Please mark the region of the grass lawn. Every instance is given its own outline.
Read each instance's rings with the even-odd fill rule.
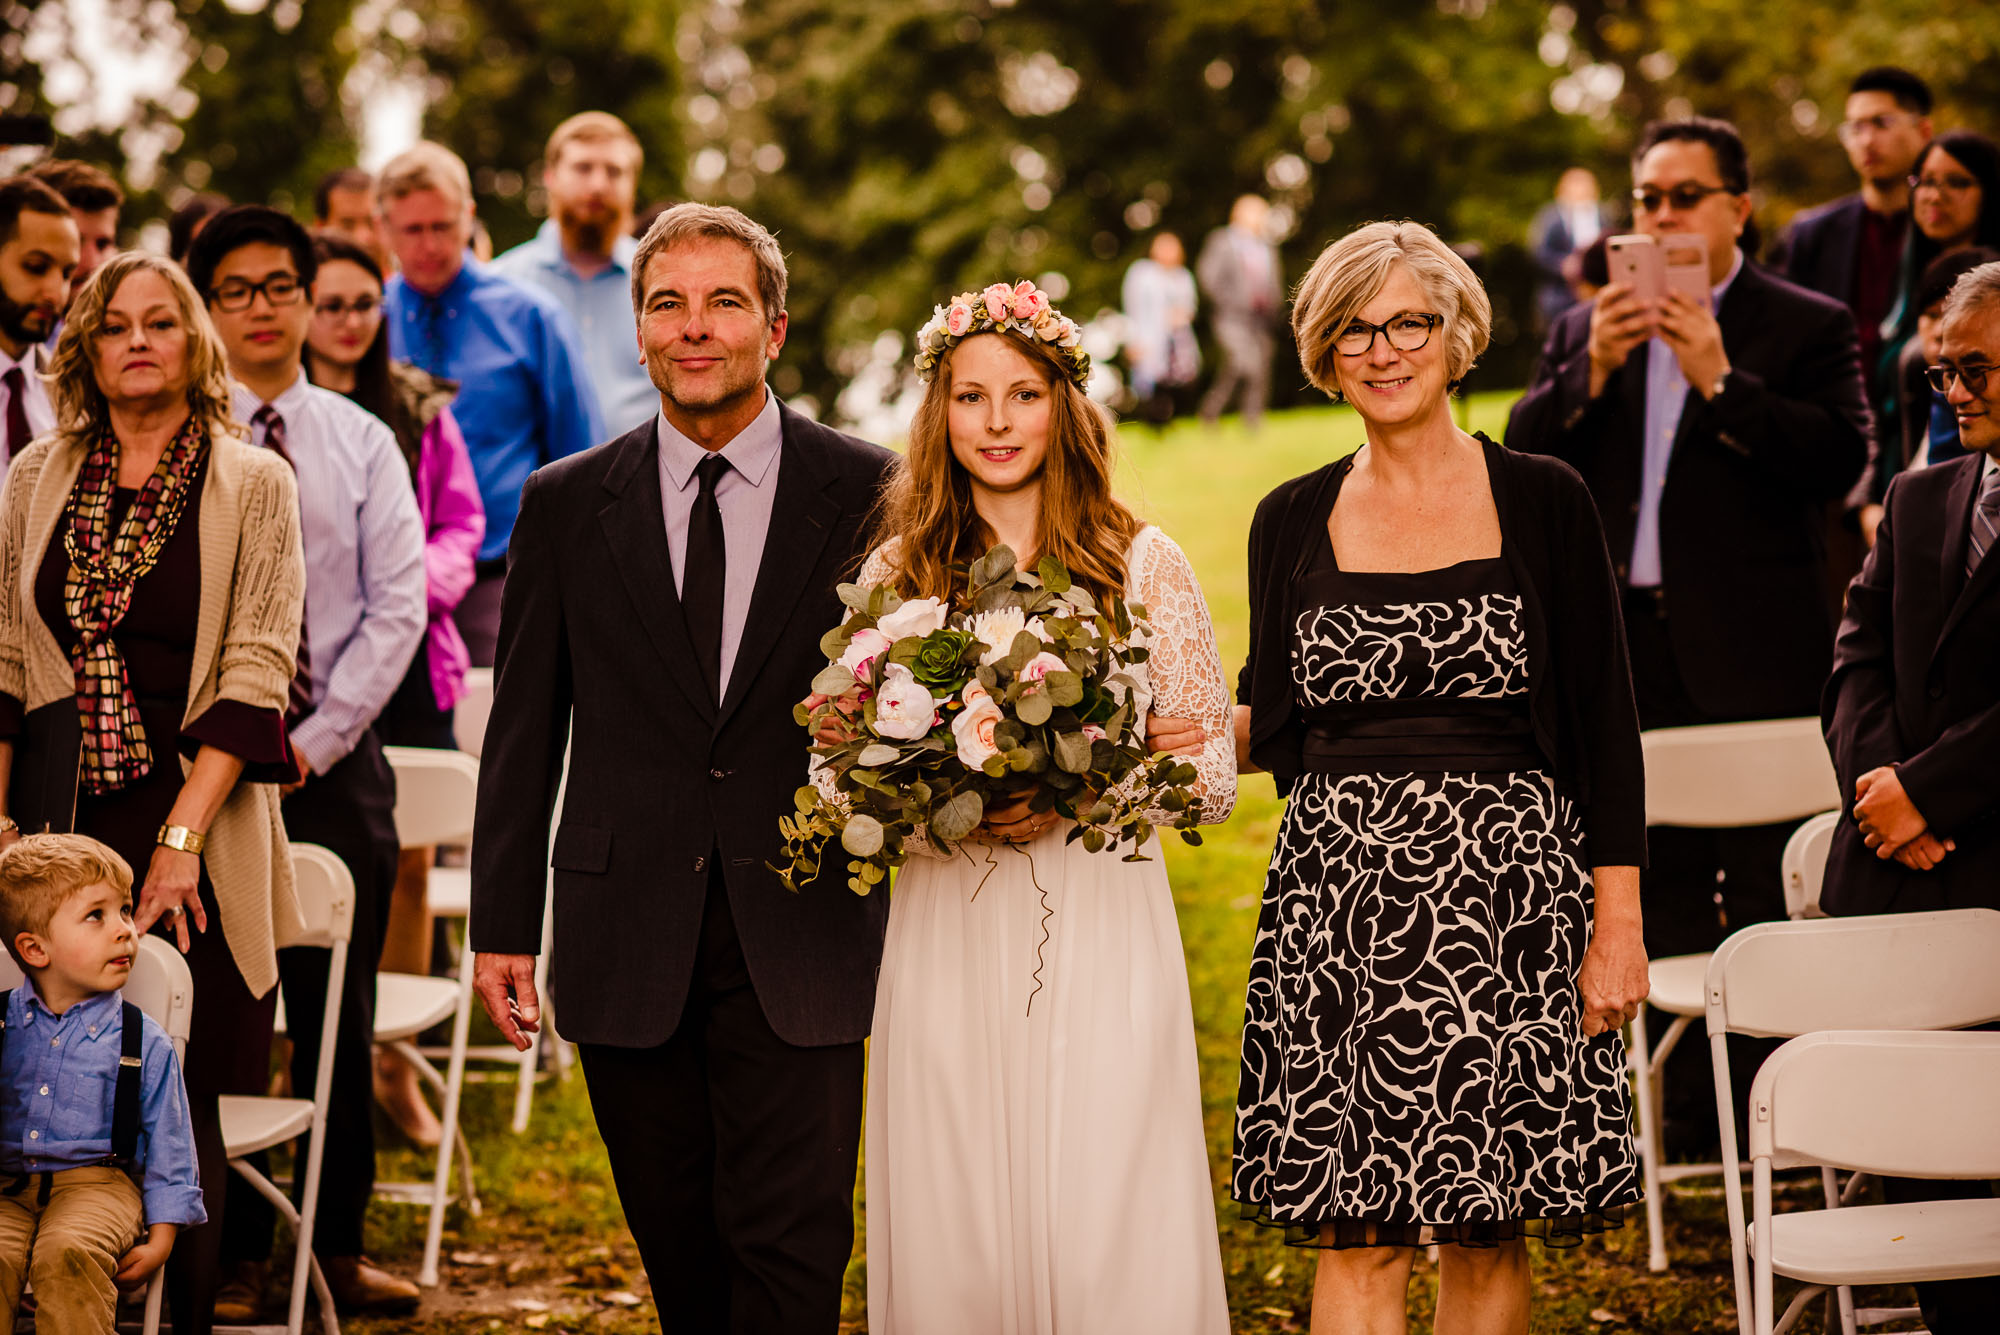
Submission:
[[[469,1086],[466,1114],[487,1209],[477,1220],[455,1209],[446,1233],[445,1285],[427,1299],[425,1320],[353,1324],[355,1330],[461,1332],[507,1329],[625,1332],[654,1328],[643,1274],[623,1224],[581,1078],[540,1092],[529,1132],[518,1139],[505,1130],[508,1086]],[[1196,850],[1173,841],[1168,852],[1191,980],[1218,1217],[1236,1331],[1297,1332],[1308,1324],[1314,1254],[1284,1247],[1271,1232],[1240,1222],[1226,1191],[1244,990],[1259,895],[1280,812],[1268,777],[1247,779],[1233,817]],[[1348,410],[1327,408],[1281,414],[1256,437],[1228,422],[1213,436],[1192,422],[1160,432],[1127,427],[1124,496],[1184,545],[1203,582],[1230,672],[1241,662],[1246,641],[1245,536],[1254,505],[1271,487],[1359,444],[1359,423]],[[1566,1252],[1535,1248],[1536,1332],[1644,1332],[1668,1335],[1735,1329],[1720,1196],[1687,1194],[1669,1201],[1668,1218],[1675,1269],[1662,1277],[1647,1273],[1641,1223]],[[378,1205],[370,1219],[376,1257],[413,1275],[422,1244],[422,1211]],[[859,1235],[848,1278],[843,1330],[865,1331],[863,1259]],[[1470,426],[1499,436],[1512,395],[1489,395],[1469,402]],[[1427,1330],[1435,1291],[1433,1271],[1420,1259],[1409,1308],[1416,1329]],[[400,1153],[384,1155],[384,1170],[415,1177],[429,1161]],[[656,1295],[671,1331],[674,1295]],[[1143,1221],[1135,1221],[1134,1245],[1143,1245]]]

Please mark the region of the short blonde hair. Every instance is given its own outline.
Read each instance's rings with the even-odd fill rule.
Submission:
[[[53,833],[24,836],[0,855],[0,932],[4,932],[6,950],[24,970],[28,967],[16,950],[16,940],[22,933],[43,935],[63,904],[78,893],[98,884],[109,884],[130,900],[134,876],[128,863],[114,850],[94,838],[77,834]]]
[[[109,403],[97,379],[93,348],[105,325],[107,308],[126,279],[142,270],[159,276],[172,292],[186,330],[189,380],[186,396],[191,413],[214,429],[220,424],[246,435],[234,420],[226,349],[200,297],[181,267],[166,257],[140,251],[119,252],[93,272],[77,294],[67,314],[50,363],[50,391],[63,439],[74,445],[89,447],[109,426]]]
[[[456,197],[469,208],[473,199],[470,175],[464,160],[449,149],[433,141],[421,141],[390,160],[379,173],[376,182],[378,210],[385,210],[390,202],[424,190],[435,190]]]
[[[547,142],[543,160],[545,166],[554,166],[564,148],[573,143],[621,142],[630,149],[632,173],[637,176],[643,165],[643,148],[631,129],[619,118],[607,112],[592,110],[575,114],[560,122],[551,133]]]
[[[1339,402],[1335,341],[1338,334],[1383,288],[1396,264],[1405,265],[1443,321],[1448,379],[1453,388],[1464,379],[1489,344],[1493,314],[1488,296],[1467,263],[1426,227],[1416,222],[1369,223],[1325,247],[1295,292],[1292,321],[1302,367],[1309,382]]]

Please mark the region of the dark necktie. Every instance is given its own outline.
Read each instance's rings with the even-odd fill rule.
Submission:
[[[683,614],[696,656],[713,695],[719,703],[721,693],[722,639],[726,554],[722,519],[716,497],[716,487],[730,465],[720,454],[709,454],[695,467],[699,487],[689,520],[681,592]]]
[[[10,459],[26,448],[31,438],[24,400],[26,389],[25,374],[18,363],[0,377],[0,384],[4,384],[8,397],[5,419],[6,427],[6,458]]]
[[[313,711],[312,679],[307,629],[302,601],[302,616],[295,675],[291,682],[286,719],[287,726],[295,726]],[[265,428],[264,444],[296,471],[296,465],[289,451],[284,420],[274,407],[265,403],[253,416],[251,425]]]
[[[1993,543],[2000,526],[2000,470],[1992,470],[1985,474],[1972,517],[1966,571],[1968,580],[1978,568],[1984,556]]]

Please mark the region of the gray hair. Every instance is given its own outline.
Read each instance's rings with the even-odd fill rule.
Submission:
[[[684,202],[664,211],[649,227],[635,252],[632,268],[632,297],[635,314],[643,318],[646,273],[650,261],[659,253],[690,240],[715,238],[733,241],[749,251],[755,263],[759,298],[767,321],[774,320],[785,311],[788,277],[783,254],[773,234],[736,208]]]
[[[1385,221],[1367,224],[1326,247],[1295,291],[1292,322],[1302,366],[1310,383],[1339,401],[1334,342],[1340,330],[1382,290],[1396,264],[1407,268],[1443,320],[1448,381],[1454,386],[1464,379],[1489,343],[1492,319],[1490,299],[1466,262],[1422,223]]]
[[[1942,319],[1947,322],[1973,315],[1975,311],[1991,304],[2000,304],[2000,261],[1992,261],[1969,270],[1960,276],[1949,292],[1942,313]]]

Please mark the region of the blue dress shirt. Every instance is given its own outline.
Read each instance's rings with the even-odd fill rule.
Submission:
[[[602,421],[573,324],[561,307],[541,292],[495,274],[468,254],[457,277],[434,297],[417,291],[399,274],[388,282],[385,297],[392,355],[461,385],[452,407],[478,478],[487,524],[479,555],[481,561],[503,558],[518,514],[521,488],[536,467],[596,445],[603,437]]]
[[[306,629],[312,672],[313,711],[290,728],[291,741],[314,773],[321,774],[349,754],[398,689],[423,638],[428,619],[424,527],[417,508],[408,465],[389,427],[341,394],[312,385],[302,373],[270,406],[280,415],[297,476],[306,574]],[[248,424],[264,404],[241,385],[233,386],[233,412]],[[266,445],[266,426],[252,423],[253,444]]]
[[[580,334],[582,349],[606,430],[614,437],[640,426],[660,410],[660,396],[640,357],[631,291],[631,269],[638,242],[624,235],[613,243],[609,264],[589,277],[580,274],[563,253],[558,225],[552,219],[544,223],[535,238],[494,259],[489,271],[541,290],[566,310]]]
[[[59,1171],[98,1164],[111,1155],[113,1099],[122,1051],[122,993],[101,993],[57,1016],[45,1009],[30,983],[14,987],[7,1005],[5,1053],[0,1059],[0,1123],[7,1131],[0,1143],[0,1175]],[[206,1222],[183,1076],[171,1039],[156,1021],[145,1015],[141,1057],[140,1131],[136,1153],[146,1223],[192,1226]]]
[[[1638,513],[1627,583],[1634,588],[1655,588],[1662,583],[1659,543],[1659,509],[1674,443],[1691,389],[1670,346],[1656,336],[1647,345],[1642,472]],[[1712,290],[1712,311],[1719,312],[1726,292],[1741,269],[1743,257],[1739,248],[1727,274]]]

